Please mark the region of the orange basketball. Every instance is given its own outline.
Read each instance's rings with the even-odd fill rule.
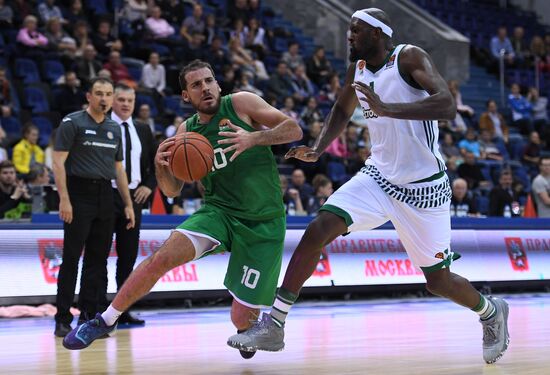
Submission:
[[[170,162],[170,168],[173,175],[177,178],[185,182],[191,182],[199,180],[206,176],[211,170],[213,165],[214,155],[213,147],[207,139],[201,134],[194,132],[184,132],[176,137],[176,142],[169,150],[172,152]]]

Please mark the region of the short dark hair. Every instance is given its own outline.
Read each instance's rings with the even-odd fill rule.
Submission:
[[[114,90],[114,85],[113,81],[109,78],[103,77],[94,77],[94,78],[90,80],[89,84],[88,91],[89,92],[91,93],[95,84],[97,83],[106,84],[110,84],[113,88]]]
[[[550,160],[550,156],[548,156],[544,155],[546,156],[541,156],[539,160],[539,165],[542,165],[543,161],[548,160]]]
[[[23,136],[26,136],[30,131],[35,129],[39,131],[39,129],[36,125],[31,122],[26,122],[28,123],[25,123],[23,128],[22,131]]]
[[[45,173],[47,173],[47,169],[45,165],[40,163],[35,163],[30,166],[29,172],[26,177],[25,175],[26,181],[31,182],[35,180],[39,177],[43,175]]]
[[[208,63],[198,59],[192,61],[188,64],[184,66],[181,70],[179,74],[179,82],[182,90],[185,90],[186,88],[187,83],[185,78],[186,74],[192,71],[198,70],[203,68],[207,68],[211,71],[213,76],[215,77],[215,74],[213,69],[211,65]]]
[[[487,107],[492,103],[498,104],[497,103],[495,99],[490,99],[486,101],[486,107]]]
[[[15,165],[9,160],[5,160],[1,162],[0,163],[0,172],[5,169],[11,168],[15,169]]]

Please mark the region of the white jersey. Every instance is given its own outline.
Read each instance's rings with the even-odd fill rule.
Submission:
[[[445,164],[439,151],[438,142],[438,121],[405,120],[386,117],[380,117],[373,113],[366,102],[359,100],[363,110],[363,114],[366,119],[372,146],[371,155],[366,164],[374,165],[389,182],[399,185],[425,179],[445,170]],[[425,90],[414,88],[405,81],[399,71],[399,53],[407,45],[397,45],[380,68],[374,72],[365,66],[365,61],[359,60],[356,65],[354,81],[360,81],[371,87],[380,98],[382,102],[391,103],[409,103],[421,100],[429,96]],[[360,99],[365,96],[356,90],[356,96]]]

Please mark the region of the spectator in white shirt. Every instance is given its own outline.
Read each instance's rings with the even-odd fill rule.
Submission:
[[[143,67],[141,79],[141,85],[146,88],[153,90],[160,95],[163,96],[165,95],[164,91],[166,86],[166,75],[164,66],[160,62],[160,58],[158,53],[152,52],[149,57],[149,62]]]

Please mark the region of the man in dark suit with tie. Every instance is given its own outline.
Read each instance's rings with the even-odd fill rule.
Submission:
[[[117,288],[119,291],[124,282],[132,271],[137,257],[139,242],[139,237],[143,206],[149,199],[156,186],[154,163],[155,148],[152,134],[149,128],[142,124],[135,123],[132,118],[135,104],[135,91],[130,87],[123,85],[118,85],[115,89],[111,117],[121,128],[124,160],[122,160],[127,172],[129,190],[133,201],[135,214],[135,226],[130,229],[126,229],[127,222],[123,211],[123,202],[113,180],[113,190],[115,206],[115,220],[114,233],[116,237],[117,266],[116,275]],[[119,324],[142,325],[146,323],[127,312],[120,315]]]

